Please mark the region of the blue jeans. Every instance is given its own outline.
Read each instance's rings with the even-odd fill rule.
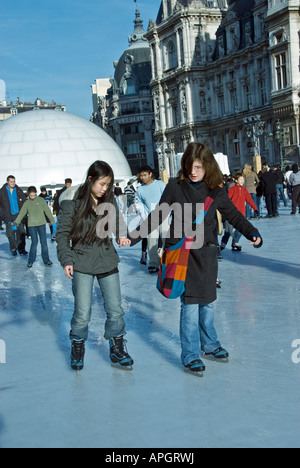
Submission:
[[[283,184],[276,184],[277,198],[277,206],[279,206],[280,200],[279,194],[280,195],[282,200],[284,204],[284,206],[287,206],[287,201],[284,193],[284,189]]]
[[[36,259],[38,242],[38,238],[40,239],[41,247],[42,258],[44,263],[46,264],[50,262],[46,235],[46,225],[42,225],[42,226],[33,227],[29,227],[29,234],[31,238],[31,247],[28,260],[28,263],[34,263]]]
[[[182,350],[181,358],[183,365],[187,365],[192,361],[200,358],[200,349],[204,352],[210,353],[221,346],[221,345],[217,338],[217,334],[214,325],[214,304],[200,304],[186,305],[184,296],[181,296],[181,303],[180,334]]]
[[[92,296],[94,281],[94,275],[85,274],[74,271],[72,286],[75,302],[74,314],[71,323],[71,329],[70,336],[71,340],[75,339],[79,340],[82,339],[86,341],[88,337],[88,328],[91,317],[92,301]],[[102,294],[104,301],[104,307],[106,314],[105,332],[104,336],[106,340],[126,334],[125,329],[124,312],[121,306],[121,294],[119,274],[117,273],[100,279],[97,278]]]
[[[251,216],[255,216],[256,218],[256,215],[254,215],[254,211],[248,203],[246,203],[246,213],[245,217],[248,219],[250,219]],[[252,199],[256,206],[258,207],[257,204],[257,197],[256,193],[250,193]]]
[[[232,243],[233,244],[238,244],[242,236],[242,234],[236,229],[234,232]]]

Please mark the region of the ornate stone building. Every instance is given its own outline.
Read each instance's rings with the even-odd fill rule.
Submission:
[[[115,71],[114,76],[111,80],[111,87],[105,96],[98,96],[92,119],[95,123],[103,128],[119,145],[126,157],[133,173],[137,173],[140,166],[147,164],[154,168],[158,169],[158,160],[153,136],[155,128],[154,119],[152,95],[150,84],[151,80],[151,61],[149,44],[145,36],[145,32],[139,10],[137,9],[134,24],[134,32],[129,38],[129,46],[118,61],[114,63]],[[94,99],[97,88],[93,87]]]
[[[300,86],[299,63],[299,0],[162,0],[156,22],[150,21],[147,36],[151,49],[153,98],[155,119],[155,138],[159,151],[160,169],[166,168],[172,177],[175,173],[174,156],[184,151],[189,142],[200,141],[208,144],[215,153],[221,152],[229,156],[231,170],[235,170],[247,162],[252,163],[254,155],[261,155],[263,160],[284,165],[287,161],[299,161],[299,98]]]
[[[33,103],[27,102],[20,102],[19,97],[15,103],[12,102],[8,103],[4,100],[0,102],[0,123],[5,120],[13,116],[29,111],[33,110],[42,109],[56,110],[66,112],[66,106],[58,104],[54,102],[50,103],[45,102],[38,99]]]

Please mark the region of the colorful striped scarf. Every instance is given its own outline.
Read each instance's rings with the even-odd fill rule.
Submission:
[[[169,299],[175,299],[183,295],[185,291],[185,285],[189,258],[191,247],[195,238],[184,236],[182,240],[173,246],[165,249],[162,256],[160,270],[158,275],[157,286],[158,291],[164,296]],[[211,196],[208,196],[204,203],[204,207],[193,223],[201,225],[210,207],[214,200]]]

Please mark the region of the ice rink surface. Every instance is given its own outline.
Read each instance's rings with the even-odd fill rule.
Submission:
[[[281,208],[279,218],[254,221],[264,238],[264,246],[260,249],[251,248],[245,238],[241,240],[243,251],[239,253],[226,249],[219,265],[219,278],[223,281],[216,304],[216,327],[222,344],[230,353],[230,363],[224,364],[206,361],[207,369],[202,379],[184,373],[180,360],[179,321],[179,302],[166,300],[155,290],[156,279],[139,266],[141,245],[119,250],[121,259],[120,270],[124,308],[126,313],[128,349],[135,361],[134,372],[128,372],[112,368],[108,356],[108,343],[103,339],[104,315],[100,291],[95,288],[92,320],[86,350],[85,369],[78,375],[69,369],[70,345],[68,335],[73,306],[71,286],[56,258],[55,244],[48,243],[54,267],[45,269],[40,257],[30,272],[26,267],[26,257],[11,258],[5,233],[0,233],[0,360],[7,362],[0,364],[0,448],[26,447],[177,448],[227,447],[300,447],[300,310],[299,303],[300,281],[300,215],[290,216],[290,208]]]

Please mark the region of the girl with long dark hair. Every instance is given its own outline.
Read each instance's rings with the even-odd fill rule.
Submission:
[[[57,244],[58,257],[67,277],[71,279],[75,303],[74,313],[71,323],[70,339],[72,343],[71,360],[71,367],[75,370],[81,370],[84,366],[85,342],[88,337],[88,327],[91,317],[92,293],[95,277],[98,282],[103,296],[106,315],[105,331],[104,338],[109,340],[110,352],[110,358],[114,365],[127,369],[132,369],[133,361],[127,352],[124,339],[125,331],[124,312],[121,306],[121,296],[118,266],[119,257],[113,245],[112,237],[114,233],[120,247],[130,245],[130,240],[126,239],[127,228],[121,216],[113,195],[114,174],[110,166],[102,161],[97,161],[89,168],[85,182],[82,186],[69,189],[60,198],[61,211],[60,211],[56,238]]]

